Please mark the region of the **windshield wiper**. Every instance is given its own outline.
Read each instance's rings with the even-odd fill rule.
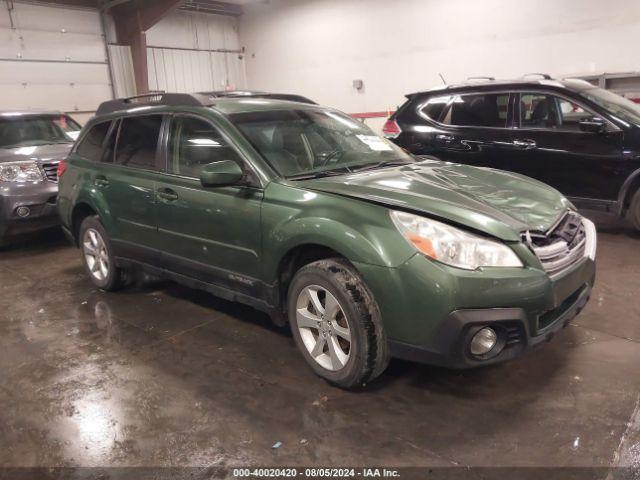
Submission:
[[[411,161],[403,159],[394,159],[392,160],[388,160],[380,162],[373,164],[366,165],[354,171],[358,172],[370,170],[386,167],[393,166],[400,166],[415,163]]]
[[[352,173],[352,170],[348,167],[341,167],[335,169],[325,170],[317,172],[311,172],[288,176],[286,178],[289,180],[304,180],[343,175],[348,173]]]

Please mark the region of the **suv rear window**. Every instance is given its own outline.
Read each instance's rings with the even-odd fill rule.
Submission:
[[[103,146],[111,125],[111,121],[95,124],[83,138],[79,144],[76,151],[78,155],[90,160],[98,162],[101,161],[103,154]]]
[[[439,122],[449,125],[460,126],[497,127],[502,128],[506,127],[508,110],[509,97],[509,93],[485,93],[481,94],[455,95],[449,103]],[[437,104],[433,104],[435,110]]]
[[[120,130],[117,142],[115,163],[127,166],[144,169],[152,170],[156,170],[156,157],[159,135],[163,119],[163,115],[150,115],[125,118],[121,121]]]

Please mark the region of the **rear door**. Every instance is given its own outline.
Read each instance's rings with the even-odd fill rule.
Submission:
[[[626,177],[625,162],[623,158],[623,132],[615,125],[608,123],[605,132],[599,133],[581,131],[579,120],[600,117],[597,113],[570,98],[548,92],[518,92],[517,102],[518,120],[514,132],[513,151],[505,168],[532,177],[550,185],[584,206],[604,206],[616,200],[619,191]]]
[[[154,265],[159,261],[155,190],[163,165],[158,150],[160,133],[165,116],[160,114],[129,117],[116,121],[101,161],[91,174],[94,187],[104,200],[109,219],[105,222],[117,255],[136,259]]]
[[[168,172],[156,186],[159,234],[165,254],[163,262],[169,270],[256,297],[260,297],[261,220],[260,216],[263,191],[255,182],[248,181],[241,185],[221,187],[203,187],[199,179],[202,168],[210,163],[222,160],[233,160],[240,164],[247,173],[247,178],[251,178],[250,166],[218,127],[208,120],[190,115],[176,115],[172,118],[167,141]]]
[[[424,139],[421,143],[430,145],[433,154],[444,160],[479,166],[502,168],[504,164],[505,146],[511,142],[512,101],[508,92],[477,92],[475,93],[447,95],[431,98],[418,108],[418,115],[424,119],[433,122],[435,128],[425,130]]]

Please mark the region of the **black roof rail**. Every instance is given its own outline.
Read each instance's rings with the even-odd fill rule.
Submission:
[[[167,93],[163,91],[157,91],[145,94],[112,100],[101,103],[96,112],[96,116],[103,115],[136,107],[145,106],[205,106],[210,104],[205,103],[203,98],[198,95],[187,94],[183,93]]]
[[[522,78],[524,78],[532,76],[537,76],[541,77],[546,80],[551,80],[552,78],[549,74],[541,73],[527,73],[523,75]]]
[[[482,80],[489,81],[494,81],[496,80],[495,77],[487,76],[475,76],[471,77],[468,77],[467,80],[472,81]]]

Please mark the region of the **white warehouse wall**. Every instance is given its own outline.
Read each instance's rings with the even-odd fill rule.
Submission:
[[[240,41],[247,48],[246,63],[249,88],[298,93],[352,113],[393,109],[404,100],[404,94],[441,84],[440,72],[450,84],[473,76],[516,77],[528,72],[543,72],[558,76],[621,71],[640,70],[640,58],[637,54],[637,46],[640,42],[640,2],[625,0],[541,0],[529,1],[497,0],[272,0],[267,4],[246,5],[240,25]],[[356,78],[364,81],[364,92],[358,93],[351,84]]]

